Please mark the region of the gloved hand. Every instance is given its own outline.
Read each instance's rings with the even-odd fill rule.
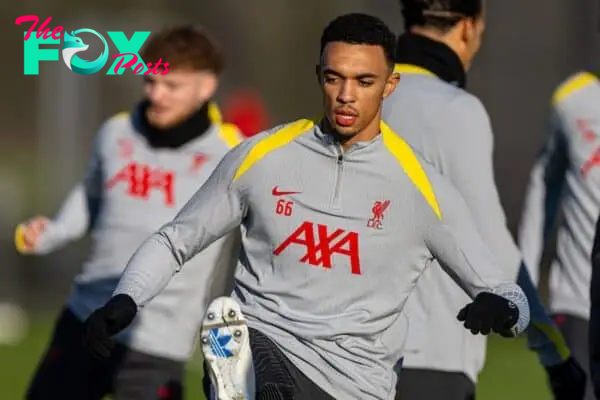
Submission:
[[[547,373],[551,389],[554,396],[554,400],[583,400],[586,392],[586,374],[577,361],[572,356],[562,363],[545,368]]]
[[[137,305],[130,296],[120,294],[113,297],[102,307],[93,312],[84,323],[84,346],[96,357],[102,359],[108,358],[114,345],[114,343],[111,337],[129,326],[134,319],[137,313]]]
[[[487,292],[482,292],[476,296],[473,302],[464,307],[457,315],[458,321],[464,321],[464,325],[466,329],[470,329],[471,333],[487,335],[491,332],[497,333],[505,337],[514,337],[512,329],[519,319],[519,311],[516,305],[511,301],[495,294]]]

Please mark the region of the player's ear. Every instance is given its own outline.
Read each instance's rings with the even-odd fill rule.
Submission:
[[[200,81],[198,91],[199,89],[198,95],[200,101],[204,102],[214,97],[218,87],[218,80],[217,76],[213,73],[209,72],[202,72],[199,77]]]
[[[469,45],[474,39],[477,33],[477,30],[475,26],[474,20],[470,18],[464,18],[456,24],[455,28],[458,32],[458,36],[460,41],[461,50],[466,49]]]
[[[400,74],[396,72],[392,72],[387,79],[384,90],[383,95],[384,99],[391,95],[397,86],[400,80]]]
[[[474,20],[469,18],[470,19],[465,19],[464,29],[464,33],[465,41],[469,43],[473,41],[477,34],[477,29],[475,25],[476,25]]]

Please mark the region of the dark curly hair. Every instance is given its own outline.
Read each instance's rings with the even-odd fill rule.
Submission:
[[[158,62],[161,58],[163,63],[168,62],[171,68],[178,69],[188,69],[196,71],[209,71],[219,75],[222,71],[224,66],[224,59],[222,54],[216,45],[202,28],[191,25],[181,25],[165,29],[150,37],[149,41],[145,45],[140,53],[140,55],[145,62]]]
[[[408,30],[415,26],[431,27],[443,31],[449,30],[457,24],[461,20],[465,18],[470,18],[474,19],[482,15],[483,9],[483,0],[400,0],[400,4],[402,8],[402,13],[404,20],[405,29]]]
[[[389,65],[393,65],[396,39],[394,34],[382,20],[370,15],[358,13],[353,13],[340,16],[331,21],[324,30],[321,37],[320,48],[320,55],[322,55],[326,45],[332,42],[342,42],[352,44],[360,44],[381,46],[384,51],[386,59]]]

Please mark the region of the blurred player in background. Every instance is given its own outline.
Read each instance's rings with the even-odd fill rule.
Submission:
[[[398,39],[396,57],[396,71],[400,73],[399,87],[384,103],[383,119],[451,180],[464,197],[483,237],[503,267],[508,279],[515,280],[526,290],[532,312],[532,322],[529,332],[530,346],[536,350],[546,370],[556,399],[572,400],[581,399],[585,385],[585,374],[572,357],[552,319],[547,315],[522,263],[519,251],[506,225],[505,216],[496,187],[493,168],[493,135],[486,110],[479,100],[465,90],[466,72],[479,49],[485,26],[483,0],[400,0],[407,32]],[[469,299],[456,283],[436,267],[426,271],[418,284],[416,295],[409,299],[406,310],[411,322],[402,372],[399,379],[398,398],[402,400],[474,400],[476,381],[485,361],[486,341],[484,337],[469,335],[455,319],[454,310]]]
[[[86,177],[70,194],[55,219],[36,217],[18,227],[16,237],[17,248],[24,254],[46,254],[82,237],[86,232],[91,232],[93,244],[82,271],[76,278],[65,307],[57,321],[52,339],[29,387],[27,399],[99,400],[111,392],[117,399],[182,399],[182,383],[185,363],[191,355],[204,309],[214,296],[228,293],[239,238],[234,234],[220,240],[189,262],[198,266],[189,268],[177,276],[163,292],[141,310],[131,328],[119,334],[114,352],[94,358],[83,347],[83,321],[110,298],[127,261],[145,238],[171,219],[210,175],[227,151],[239,143],[241,137],[235,127],[212,122],[210,116],[219,114],[210,101],[217,89],[224,62],[220,52],[204,31],[188,25],[165,30],[151,37],[141,54],[143,59],[160,59],[170,64],[168,73],[143,76],[144,97],[131,114],[119,114],[106,121],[97,135]]]
[[[88,346],[103,351],[111,344],[111,336],[130,324],[136,310],[158,294],[178,270],[203,267],[186,262],[218,238],[242,226],[243,236],[233,298],[219,298],[209,306],[201,342],[220,399],[253,398],[254,390],[246,385],[255,376],[257,400],[326,399],[393,400],[397,378],[393,368],[402,355],[407,322],[402,310],[417,281],[435,256],[446,271],[473,297],[453,310],[453,317],[465,305],[458,317],[473,334],[495,332],[511,338],[527,327],[530,310],[522,290],[499,270],[477,233],[465,203],[446,179],[424,162],[381,119],[382,102],[395,88],[398,77],[393,71],[395,36],[379,19],[363,14],[351,14],[338,17],[323,30],[317,76],[324,101],[322,120],[300,120],[279,126],[248,139],[226,155],[223,162],[173,221],[146,240],[129,262],[113,298],[86,321]],[[252,358],[255,374],[248,374]],[[438,332],[438,340],[444,341],[444,332]]]
[[[590,316],[590,284],[592,269],[590,258],[594,237],[594,229],[600,208],[600,143],[598,135],[600,131],[600,82],[595,74],[582,71],[572,76],[560,85],[553,93],[548,138],[531,172],[519,233],[519,243],[534,282],[539,282],[542,255],[555,228],[558,216],[563,215],[558,228],[556,250],[550,268],[549,286],[550,308],[575,355],[587,370],[589,365],[588,330]],[[592,345],[593,359],[600,360],[600,347],[593,344],[599,340],[597,320]],[[595,399],[592,387],[588,385],[586,400]],[[600,306],[597,302],[591,305],[593,309]],[[596,287],[595,296],[600,296]],[[593,312],[597,316],[600,311]]]

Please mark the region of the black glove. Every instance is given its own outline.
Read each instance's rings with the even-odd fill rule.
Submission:
[[[129,326],[134,319],[137,313],[137,305],[130,296],[120,294],[113,297],[102,307],[93,312],[90,316],[84,323],[84,346],[96,357],[102,359],[108,358],[114,345],[113,341],[111,337]]]
[[[464,307],[457,316],[458,321],[464,321],[465,328],[470,329],[473,334],[480,334],[486,335],[493,331],[505,337],[514,337],[511,328],[517,323],[519,316],[519,311],[516,305],[511,301],[495,294],[487,292],[483,292],[476,296],[473,302]]]
[[[547,373],[551,389],[554,396],[554,400],[584,400],[586,389],[586,375],[584,371],[577,361],[572,356],[562,363],[545,368]]]

